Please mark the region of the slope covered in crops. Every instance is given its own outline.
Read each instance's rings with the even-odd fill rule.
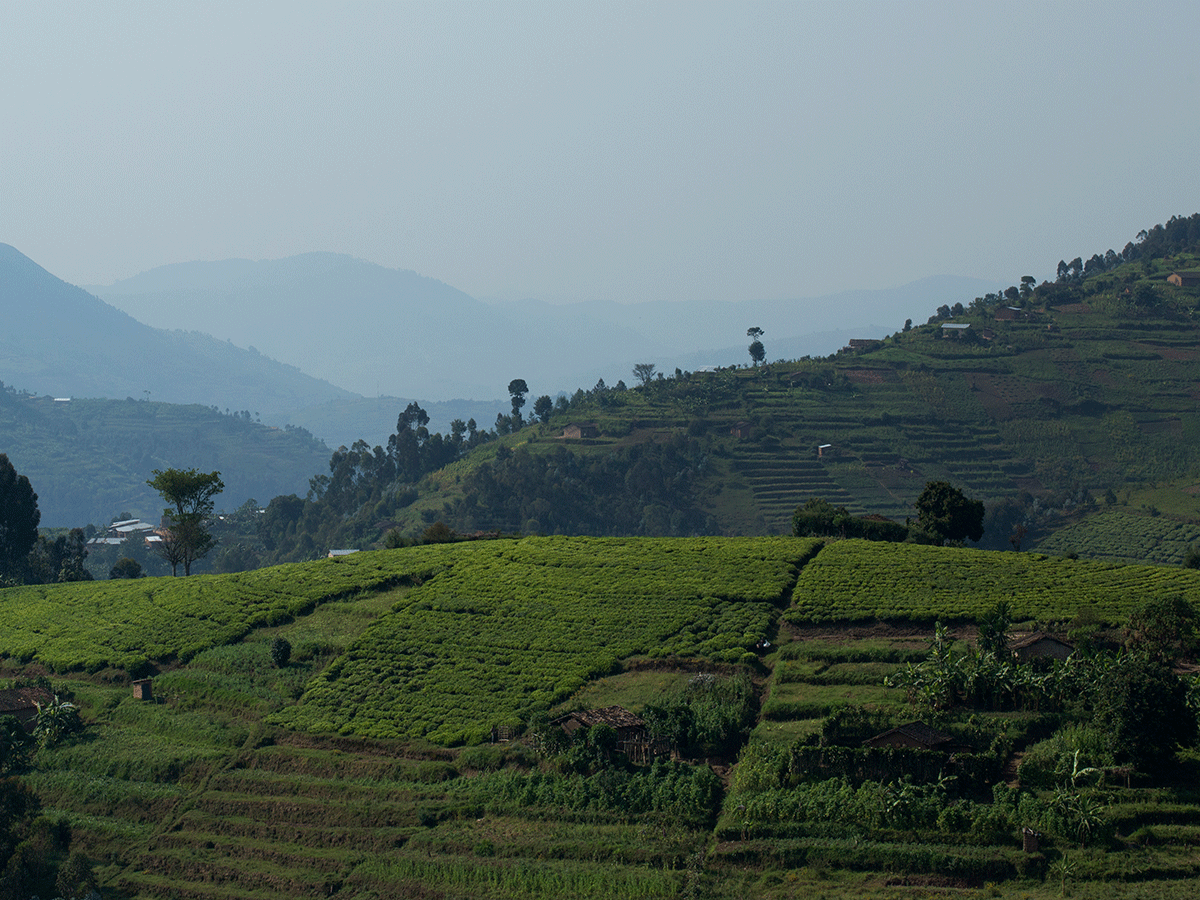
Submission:
[[[277,624],[329,600],[427,578],[446,566],[453,548],[429,546],[398,553],[380,552],[276,567],[229,575],[198,575],[185,578],[151,578],[19,587],[0,590],[0,656],[24,662],[35,661],[55,671],[112,667],[135,671],[149,661],[186,660],[201,650],[238,640],[255,628]]]
[[[1179,596],[1200,608],[1200,571],[1123,563],[1078,560],[1027,553],[978,551],[970,549],[848,540],[829,543],[803,571],[794,589],[794,605],[785,613],[786,620],[798,623],[879,620],[931,623],[937,620],[974,620],[1001,601],[1008,602],[1016,618],[1049,621],[1071,619],[1083,610],[1094,613],[1096,620],[1114,625],[1124,623],[1139,604],[1151,599]]]
[[[337,731],[380,738],[425,737],[441,744],[480,739],[499,724],[522,724],[530,715],[570,696],[590,678],[611,673],[629,656],[692,656],[728,662],[738,661],[766,636],[804,561],[821,546],[817,541],[788,539],[633,539],[529,538],[462,545],[449,570],[411,591],[309,686],[300,705],[279,714],[277,722],[304,730]]]

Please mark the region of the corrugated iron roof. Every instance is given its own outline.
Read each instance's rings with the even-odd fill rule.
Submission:
[[[615,728],[645,727],[645,723],[642,718],[620,706],[612,706],[603,708],[571,713],[556,718],[554,723],[560,723],[571,718],[575,718],[583,725],[590,727],[597,724],[605,724]]]

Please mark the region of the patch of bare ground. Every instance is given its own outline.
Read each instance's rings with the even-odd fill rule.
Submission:
[[[1174,347],[1160,347],[1158,351],[1164,359],[1175,361],[1180,360],[1188,361],[1196,359],[1200,353],[1194,349]]]
[[[845,372],[846,379],[852,383],[867,384],[880,384],[898,380],[898,376],[890,370],[866,369],[850,369]]]
[[[985,373],[964,375],[982,405],[994,418],[1005,419],[1012,417],[1012,408],[1007,398],[1008,387],[998,380]]]
[[[913,887],[946,889],[948,891],[956,891],[968,888],[972,885],[966,880],[949,876],[934,874],[910,874],[889,877],[884,881],[884,885],[890,887]]]
[[[1169,434],[1177,437],[1182,436],[1183,432],[1181,419],[1176,418],[1170,418],[1157,421],[1140,423],[1139,426],[1142,432],[1149,435],[1156,434]]]
[[[795,625],[785,622],[780,625],[780,644],[786,641],[817,641],[833,644],[841,644],[864,640],[880,640],[898,643],[928,643],[933,630],[927,626],[888,623],[877,621],[872,623],[842,626]],[[973,639],[976,629],[969,624],[950,629],[954,638]]]
[[[1013,476],[1012,480],[1020,490],[1025,491],[1036,496],[1044,495],[1048,492],[1044,485],[1035,477],[1027,477]]]

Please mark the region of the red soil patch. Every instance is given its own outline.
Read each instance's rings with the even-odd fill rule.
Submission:
[[[1153,344],[1136,344],[1138,348],[1157,354],[1167,360],[1194,360],[1199,355],[1197,349],[1155,345]]]
[[[895,381],[897,376],[894,372],[871,369],[852,369],[845,372],[846,379],[852,383],[869,384],[881,384],[885,382]]]
[[[985,409],[993,418],[1000,419],[1010,418],[1012,414],[1012,408],[1008,398],[1009,392],[1000,380],[987,374],[978,374],[974,375],[964,375],[974,389],[978,399]]]

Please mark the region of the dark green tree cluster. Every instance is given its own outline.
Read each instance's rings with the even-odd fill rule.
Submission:
[[[823,498],[811,498],[802,506],[797,508],[793,516],[793,535],[799,537],[830,537],[855,538],[876,541],[902,542],[912,537],[909,527],[879,516],[873,515],[858,517],[852,516],[843,506],[835,507]]]
[[[51,537],[40,533],[37,542],[28,557],[25,581],[29,583],[59,583],[92,580],[93,576],[85,567],[85,562],[89,554],[85,530],[78,528],[71,528],[66,533]]]
[[[1155,600],[1142,605],[1130,619],[1125,648],[1093,641],[1064,661],[1042,659],[1019,663],[1007,649],[1007,630],[1013,617],[1008,603],[1003,600],[979,620],[978,643],[964,653],[956,649],[946,627],[937,622],[928,658],[889,677],[888,684],[908,689],[910,700],[932,715],[943,715],[956,708],[991,709],[1021,709],[1060,713],[1068,726],[1095,729],[1102,751],[1113,759],[1157,780],[1166,773],[1178,750],[1194,746],[1199,732],[1190,686],[1174,669],[1180,657],[1194,652],[1196,612],[1183,600]]]
[[[562,447],[549,454],[531,454],[524,447],[512,452],[502,447],[493,461],[479,466],[463,481],[464,497],[451,513],[452,522],[460,532],[493,531],[557,534],[666,536],[710,533],[708,517],[699,506],[694,484],[705,463],[704,449],[696,439],[678,436],[661,444],[652,443],[623,448],[601,456],[581,455]]]
[[[918,514],[918,526],[938,543],[959,544],[968,539],[976,543],[982,538],[985,509],[983,502],[966,498],[961,491],[945,481],[928,482],[915,504]]]
[[[663,703],[648,706],[643,715],[651,739],[664,741],[683,756],[693,758],[716,756],[732,757],[745,742],[756,720],[758,709],[758,702],[751,679],[745,674],[728,677],[700,674],[692,677],[680,692]]]
[[[428,431],[429,414],[413,401],[398,415],[396,432],[389,437],[386,446],[372,447],[361,439],[348,448],[340,447],[330,456],[327,473],[310,478],[308,496],[280,495],[271,500],[260,515],[256,506],[252,520],[225,541],[234,548],[218,561],[218,572],[313,558],[332,547],[351,547],[374,542],[390,528],[390,517],[417,498],[416,484],[426,475],[453,462],[475,448],[495,438],[495,433],[479,429],[474,420],[454,420],[448,435]]]
[[[6,454],[0,454],[0,586],[6,582],[15,583],[22,579],[28,556],[38,540],[37,526],[40,520],[36,494],[26,476],[18,474]]]
[[[37,503],[38,498],[26,476],[19,475],[5,454],[0,454],[0,586],[23,583],[39,584],[88,580],[93,577],[83,565],[88,555],[85,532],[77,527],[54,536],[39,534],[40,513]]]

